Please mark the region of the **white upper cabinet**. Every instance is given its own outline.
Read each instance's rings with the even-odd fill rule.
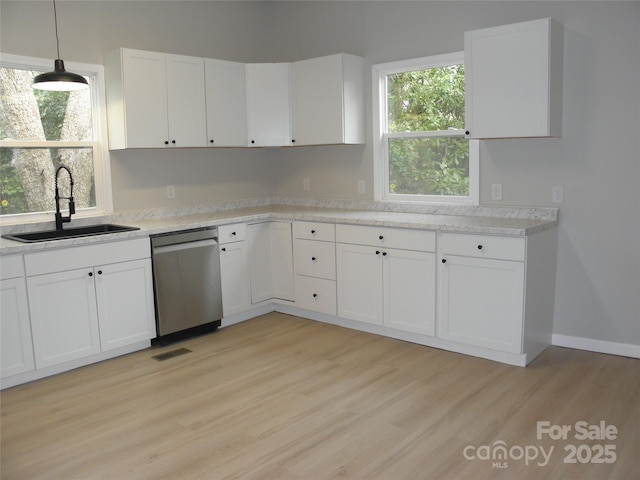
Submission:
[[[365,144],[364,69],[364,58],[345,54],[338,54],[295,62],[291,64],[292,144],[297,145],[342,144]]]
[[[105,74],[107,85],[107,99],[110,149],[177,147],[193,147],[206,145],[206,125],[204,71],[204,60],[199,58],[128,49],[120,49],[105,55]]]
[[[236,62],[209,59],[205,59],[206,100],[207,122],[207,140],[209,146],[232,147],[247,145],[246,112],[245,64]]]
[[[260,64],[246,64],[247,114],[249,146],[282,146],[291,145],[290,96],[290,63],[260,63]]]
[[[563,36],[562,26],[550,18],[472,31],[465,33],[466,128],[470,138],[548,137],[560,137],[562,132],[562,92]]]

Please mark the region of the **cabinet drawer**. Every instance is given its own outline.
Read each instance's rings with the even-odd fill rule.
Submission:
[[[329,223],[307,222],[294,222],[294,238],[327,241],[331,242],[335,241],[335,225]]]
[[[420,251],[435,252],[435,240],[436,236],[434,231],[402,229],[383,227],[360,226],[350,225],[336,225],[336,241],[340,243],[344,243],[375,246]]]
[[[22,277],[26,274],[25,273],[22,255],[11,255],[7,256],[0,256],[0,279],[6,279]]]
[[[336,279],[335,247],[334,243],[300,239],[295,239],[295,266],[296,274],[333,280]]]
[[[296,275],[296,306],[308,310],[331,315],[336,315],[337,311],[336,292],[336,281]]]
[[[72,247],[29,253],[25,253],[24,258],[26,275],[29,276],[73,270],[83,268],[146,258],[150,258],[150,241],[148,237],[138,239]]]
[[[247,236],[247,225],[243,223],[235,224],[228,225],[218,226],[218,240],[219,244],[232,243],[230,242],[242,241],[246,240]]]
[[[443,233],[441,237],[441,251],[442,255],[459,255],[480,258],[488,258],[519,261],[525,261],[525,237],[507,237],[467,234],[461,234]]]

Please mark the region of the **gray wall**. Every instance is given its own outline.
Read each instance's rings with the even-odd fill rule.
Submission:
[[[640,345],[640,2],[455,2],[190,2],[60,2],[58,7],[63,59],[102,64],[102,52],[121,46],[241,61],[289,61],[345,51],[365,56],[369,64],[461,50],[465,30],[551,16],[565,25],[564,134],[560,139],[498,140],[481,143],[481,204],[551,206],[551,186],[564,185],[565,199],[560,214],[555,320],[555,333]],[[256,196],[264,194],[371,199],[372,171],[371,144],[364,146],[301,147],[288,149],[115,152],[111,156],[116,209],[199,203]],[[47,58],[54,57],[51,3],[1,1],[1,51]],[[490,184],[503,183],[503,202],[490,201]],[[170,202],[165,198],[164,185],[175,183],[177,199]],[[359,196],[355,188],[359,179],[367,181],[367,193]],[[311,192],[302,192],[302,178],[311,178]],[[367,82],[367,100],[372,96]]]

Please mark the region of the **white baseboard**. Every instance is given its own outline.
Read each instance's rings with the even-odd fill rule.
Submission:
[[[629,344],[593,339],[582,337],[571,336],[559,334],[552,334],[552,345],[557,346],[590,351],[607,354],[636,358],[640,358],[640,345]]]

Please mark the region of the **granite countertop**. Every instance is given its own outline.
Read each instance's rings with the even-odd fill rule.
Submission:
[[[425,212],[415,208],[405,208],[406,211],[383,211],[371,209],[369,204],[348,205],[332,203],[328,205],[301,205],[282,203],[248,206],[244,202],[221,207],[182,209],[167,211],[145,211],[106,216],[90,219],[74,219],[71,225],[78,226],[94,223],[117,223],[140,228],[135,231],[34,243],[23,243],[0,238],[0,255],[13,254],[26,252],[136,238],[175,231],[234,223],[273,220],[311,221],[467,233],[515,236],[525,236],[557,225],[557,209],[541,208],[501,208],[475,207],[460,209],[435,208]],[[3,228],[3,233],[35,230],[24,225],[11,228]],[[52,226],[38,228],[44,231]]]

